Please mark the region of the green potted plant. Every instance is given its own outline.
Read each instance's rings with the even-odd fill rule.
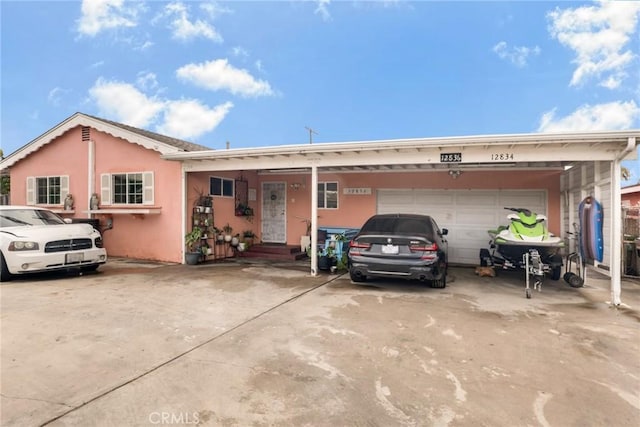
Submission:
[[[253,231],[251,230],[246,230],[244,231],[243,232],[243,239],[246,248],[250,247],[254,243],[255,235]]]
[[[190,232],[185,235],[185,246],[186,250],[185,255],[185,259],[186,263],[190,265],[194,265],[199,263],[202,257],[202,253],[200,249],[199,251],[199,246],[202,234],[202,230],[198,227],[194,227]]]
[[[233,229],[228,222],[223,228],[224,234],[224,241],[227,242],[231,242],[232,238],[232,233]]]

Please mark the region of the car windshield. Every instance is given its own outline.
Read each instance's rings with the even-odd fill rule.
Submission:
[[[52,225],[65,224],[64,220],[53,212],[47,210],[33,209],[5,209],[0,211],[0,228],[30,225]]]
[[[414,218],[376,217],[378,218],[371,218],[362,228],[361,232],[374,233],[397,234],[411,234],[432,235],[433,231],[430,222]]]

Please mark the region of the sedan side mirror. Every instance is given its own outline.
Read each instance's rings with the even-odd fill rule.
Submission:
[[[441,231],[441,235],[444,236],[448,235],[448,229],[444,228]]]

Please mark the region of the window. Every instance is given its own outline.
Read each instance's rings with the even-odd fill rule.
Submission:
[[[101,174],[101,198],[100,203],[103,205],[109,205],[113,204],[120,205],[154,205],[154,179],[153,172],[131,172],[127,173]]]
[[[234,197],[234,180],[232,179],[217,177],[210,177],[210,195],[214,196],[227,197]]]
[[[129,173],[127,174],[112,174],[112,184],[113,204],[143,204],[143,190],[142,173]]]
[[[68,193],[69,189],[69,176],[48,176],[46,177],[27,177],[27,196],[26,200],[28,205],[40,204],[45,205],[59,205],[63,204],[64,200]]]
[[[319,182],[318,185],[318,208],[333,209],[338,209],[338,182]]]

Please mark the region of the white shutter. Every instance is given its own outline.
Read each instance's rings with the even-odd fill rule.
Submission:
[[[101,174],[101,198],[100,203],[103,205],[111,205],[112,202],[111,197],[111,174]]]
[[[36,196],[35,191],[35,177],[27,177],[26,186],[26,204],[29,205],[35,205]]]
[[[148,205],[154,205],[154,177],[153,172],[143,172],[143,204]]]
[[[60,176],[60,204],[63,205],[66,197],[69,192],[69,176]]]

